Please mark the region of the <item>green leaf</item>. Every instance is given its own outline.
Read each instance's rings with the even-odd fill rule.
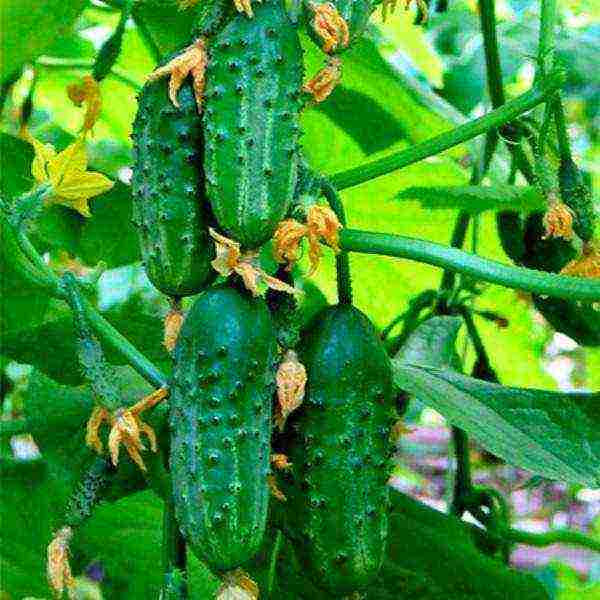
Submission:
[[[595,487],[600,484],[600,440],[597,435],[600,418],[600,394],[568,394],[531,389],[505,387],[467,377],[445,368],[404,362],[400,356],[393,361],[395,383],[404,390],[415,395],[438,411],[451,423],[467,431],[487,449],[510,463],[527,469],[548,478]],[[447,327],[444,335],[426,337],[441,349],[453,340],[456,333]],[[418,328],[412,336],[422,336]],[[436,350],[433,346],[430,351],[433,356]],[[409,339],[407,345],[414,343]]]
[[[118,181],[110,191],[93,199],[90,204],[92,216],[84,222],[81,232],[81,240],[78,250],[79,255],[85,263],[93,266],[102,261],[110,268],[123,266],[140,260],[140,252],[137,233],[131,222],[132,206],[131,187]]]
[[[438,368],[451,368],[457,364],[458,357],[456,352],[455,343],[458,332],[462,324],[461,317],[435,316],[422,323],[406,342],[396,356],[395,360],[408,364],[419,365],[427,365]]]
[[[0,6],[0,21],[3,25],[2,54],[2,72],[1,76],[2,82],[14,73],[24,64],[39,55],[57,39],[64,36],[68,33],[77,17],[81,12],[85,4],[85,0],[3,0]]]
[[[488,210],[513,210],[526,212],[545,209],[546,204],[544,199],[537,189],[531,186],[515,186],[498,184],[490,187],[472,186],[431,186],[425,187],[415,186],[402,190],[397,197],[402,200],[408,199],[418,200],[423,208],[430,209],[440,209],[459,208],[472,214],[476,214]]]

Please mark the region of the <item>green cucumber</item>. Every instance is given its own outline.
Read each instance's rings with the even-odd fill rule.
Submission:
[[[223,232],[249,249],[257,248],[271,238],[278,224],[286,214],[292,201],[297,177],[299,118],[303,72],[302,52],[297,31],[288,18],[279,0],[266,0],[254,6],[255,15],[252,20],[241,14],[234,16],[223,29],[210,40],[205,97],[204,118],[206,141],[204,160],[208,196],[215,216]]]
[[[376,577],[384,557],[388,525],[388,462],[393,390],[390,360],[373,326],[364,314],[352,306],[340,305],[326,308],[314,319],[300,345],[300,359],[306,368],[308,377],[305,400],[295,421],[298,437],[287,450],[295,471],[292,484],[288,480],[284,489],[289,501],[286,508],[300,557],[316,585],[332,593],[347,593],[363,589]]]
[[[147,274],[152,284],[165,294],[176,297],[196,294],[215,277],[210,264],[215,254],[208,235],[209,218],[204,188],[204,175],[200,167],[203,148],[202,126],[190,80],[186,81],[178,92],[179,109],[168,100],[168,84],[164,79],[146,83],[138,98],[138,111],[133,125],[134,157],[132,184],[134,202],[133,223],[138,231],[142,257]]]
[[[180,333],[174,353],[175,362],[171,387],[170,412],[171,439],[170,460],[175,512],[183,537],[199,559],[216,571],[232,569],[251,559],[260,546],[265,531],[269,494],[267,480],[270,467],[271,403],[274,385],[276,341],[272,320],[264,301],[229,287],[214,287],[203,293],[189,311]]]

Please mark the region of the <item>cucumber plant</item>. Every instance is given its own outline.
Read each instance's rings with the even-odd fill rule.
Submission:
[[[87,108],[83,131],[60,152],[39,140],[38,87],[21,94],[30,72],[11,74],[3,84],[2,98],[25,96],[21,112],[21,140],[9,139],[31,166],[33,189],[22,189],[27,172],[7,184],[0,206],[3,318],[10,340],[1,356],[47,368],[57,342],[81,368],[86,386],[65,391],[34,371],[30,393],[62,397],[24,418],[4,418],[19,410],[19,394],[14,393],[0,423],[1,461],[9,492],[25,478],[28,486],[2,505],[25,503],[41,484],[46,508],[61,505],[39,538],[47,548],[47,579],[57,596],[107,588],[115,597],[208,598],[398,598],[548,598],[545,588],[532,577],[507,567],[511,545],[565,543],[600,550],[597,540],[571,530],[534,535],[511,527],[508,506],[497,491],[473,484],[468,444],[471,435],[505,460],[572,485],[598,484],[597,394],[562,394],[500,385],[492,350],[480,333],[479,318],[507,324],[495,310],[477,307],[481,281],[533,294],[534,305],[552,325],[583,346],[599,346],[600,263],[595,209],[587,182],[572,155],[561,91],[566,76],[553,60],[556,2],[541,0],[537,75],[530,89],[505,101],[493,0],[478,0],[492,111],[438,135],[326,176],[308,158],[319,122],[319,143],[329,143],[323,112],[338,122],[335,107],[315,110],[313,100],[324,103],[341,75],[340,56],[353,47],[358,54],[372,14],[382,4],[376,0],[288,1],[211,0],[107,0],[85,11],[86,20],[117,11],[115,28],[93,61],[35,59],[35,68],[90,69],[81,85],[68,88],[71,99]],[[474,163],[470,187],[480,190],[503,140],[513,163],[510,185],[519,185],[519,172],[549,204],[545,213],[498,212],[500,239],[514,267],[461,250],[472,218],[466,206],[458,215],[450,247],[397,234],[363,231],[348,227],[341,193],[484,135],[487,141]],[[112,187],[105,175],[87,170],[87,150],[107,128],[106,107],[115,108],[110,78],[140,89],[132,127],[133,155],[131,186],[120,185],[130,203],[137,244],[133,257],[140,256],[151,288],[168,297],[172,310],[165,321],[165,344],[172,352],[159,367],[145,356],[150,343],[138,334],[140,349],[118,330],[135,331],[145,295],[136,296],[120,321],[106,307],[117,301],[107,293],[102,264],[93,269],[79,260],[83,245],[127,244],[114,215],[127,203],[116,194],[87,201]],[[141,490],[152,492],[163,512],[161,566],[153,555],[152,585],[126,587],[139,573],[111,571],[101,584],[74,576],[83,569],[86,527],[114,500],[127,508]],[[457,464],[448,516],[390,489],[391,459],[411,413],[413,395],[441,411],[451,425]],[[444,269],[439,289],[418,290],[404,311],[380,333],[362,307],[365,270],[350,269],[350,252],[408,259]],[[322,243],[334,250],[338,303],[332,306],[311,278],[323,256]],[[143,41],[159,64],[142,87],[120,69]],[[43,442],[34,462],[10,457],[6,440],[27,432]],[[329,58],[326,68],[305,84],[305,51],[314,41]],[[81,430],[81,453],[46,446],[53,430]],[[463,323],[475,364],[458,359],[455,336]],[[134,382],[112,364],[115,354],[145,382]],[[71,489],[54,500],[51,482],[64,475]],[[0,591],[23,597],[44,593],[24,585]],[[368,73],[373,59],[353,58],[355,73]],[[308,237],[310,270],[305,273],[300,241]],[[306,108],[309,134],[302,149],[301,112]],[[348,107],[359,121],[363,107],[350,97]],[[413,86],[410,91],[428,106],[436,103]],[[154,537],[136,554],[149,556],[157,541]],[[466,512],[481,525],[473,528],[459,519]],[[152,303],[152,327],[161,327],[156,305]],[[3,544],[27,532],[3,532]],[[430,3],[418,2],[421,21]],[[45,569],[27,567],[32,580]],[[375,64],[376,77],[393,77]],[[259,279],[271,288],[263,299]],[[103,232],[93,238],[90,223]]]

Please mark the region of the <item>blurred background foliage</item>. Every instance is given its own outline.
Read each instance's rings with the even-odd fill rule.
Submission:
[[[427,139],[488,109],[484,57],[475,0],[451,0],[447,12],[437,12],[432,0],[430,20],[424,25],[415,25],[415,13],[399,10],[384,23],[378,10],[365,39],[345,55],[343,81],[324,105],[308,108],[303,115],[303,148],[312,167],[329,174]],[[162,53],[173,51],[188,41],[190,18],[177,10],[175,0],[138,0],[126,29],[121,55],[112,74],[101,83],[103,110],[89,144],[90,164],[119,182],[112,191],[91,201],[92,216],[88,221],[62,206],[47,210],[32,231],[32,241],[57,268],[75,259],[85,268],[104,260],[107,268],[98,285],[97,302],[105,317],[157,364],[168,371],[168,358],[161,345],[161,329],[167,303],[149,284],[139,264],[138,241],[130,224],[131,125],[136,109],[136,93]],[[81,128],[83,111],[71,105],[65,87],[89,71],[96,52],[118,23],[120,0],[2,0],[2,110],[0,124],[1,192],[10,199],[31,188],[31,146],[18,136],[24,112],[32,135],[63,149]],[[1,312],[3,413],[6,418],[33,409],[49,411],[61,395],[74,393],[83,382],[75,357],[71,316],[64,304],[37,295],[7,268],[3,271]],[[600,348],[583,348],[553,331],[534,310],[528,297],[500,287],[478,285],[477,309],[495,311],[505,319],[505,328],[479,317],[477,321],[500,379],[506,386],[600,390]],[[55,437],[34,440],[47,461],[44,469],[33,464],[28,485],[7,470],[2,488],[2,589],[14,590],[14,597],[49,595],[44,580],[44,549],[78,469],[65,460],[83,446],[56,421]],[[416,185],[465,185],[480,141],[451,150],[343,193],[350,227],[396,233],[448,244],[456,210],[424,208],[401,192]],[[95,516],[77,541],[75,573],[99,562],[106,573],[102,587],[107,597],[144,598],[155,597],[159,578],[152,579],[152,564],[159,564],[160,502],[149,492],[125,500]],[[597,190],[600,183],[600,4],[595,0],[560,0],[559,58],[569,74],[564,96],[576,155]],[[425,265],[371,256],[351,256],[356,303],[381,329],[406,308],[410,299],[423,290],[439,286],[440,270]],[[534,78],[538,0],[498,0],[499,40],[506,88],[511,96],[527,89]],[[425,481],[427,461],[439,451],[407,441],[397,479],[400,484],[442,503],[449,486],[445,475]],[[600,563],[588,564],[577,572],[566,566],[547,568],[542,574],[557,598],[600,597]],[[303,280],[308,264],[303,260],[296,275],[307,293],[302,309],[306,318],[326,301],[335,301],[333,258],[329,253],[312,280]],[[470,248],[487,257],[507,262],[496,235],[494,213],[487,211],[473,219]],[[567,503],[583,497],[589,512],[581,527],[591,527],[600,508],[598,499],[577,489],[560,489]],[[415,404],[409,415],[412,423],[443,431],[439,418]],[[494,160],[487,183],[505,183],[509,155],[502,149]],[[303,37],[307,77],[323,65],[322,54]],[[36,450],[31,440],[13,438],[11,447],[2,447],[3,457]],[[482,457],[482,473],[494,470]],[[132,383],[132,394],[142,389],[139,381]]]

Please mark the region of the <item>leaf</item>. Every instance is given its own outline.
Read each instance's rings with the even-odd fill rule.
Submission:
[[[140,253],[137,232],[131,223],[132,209],[131,187],[117,181],[112,189],[106,193],[93,199],[90,205],[91,209],[91,216],[82,227],[80,245],[78,249],[78,253],[82,260],[91,266],[103,261],[110,268],[123,266],[140,260]]]
[[[438,368],[451,368],[455,365],[458,358],[455,347],[455,343],[458,332],[462,324],[461,317],[436,316],[429,319],[419,326],[406,342],[396,356],[395,360],[408,364],[419,365],[427,365]]]
[[[514,186],[497,184],[492,187],[468,186],[441,186],[421,187],[415,186],[404,189],[398,194],[397,198],[403,200],[407,199],[418,200],[423,208],[430,209],[440,209],[459,208],[475,214],[488,210],[511,210],[526,212],[545,209],[546,204],[544,199],[537,189],[531,186]]]
[[[404,390],[414,395],[437,410],[451,423],[467,431],[485,448],[510,463],[551,479],[595,487],[600,485],[600,440],[597,435],[600,419],[600,394],[568,394],[531,389],[505,387],[477,380],[443,368],[410,364],[394,359],[393,364],[395,383]]]
[[[14,74],[23,64],[35,58],[54,43],[56,39],[65,36],[71,28],[75,20],[82,10],[85,4],[85,0],[3,0],[0,6],[0,21],[3,25],[2,30],[2,82]]]

